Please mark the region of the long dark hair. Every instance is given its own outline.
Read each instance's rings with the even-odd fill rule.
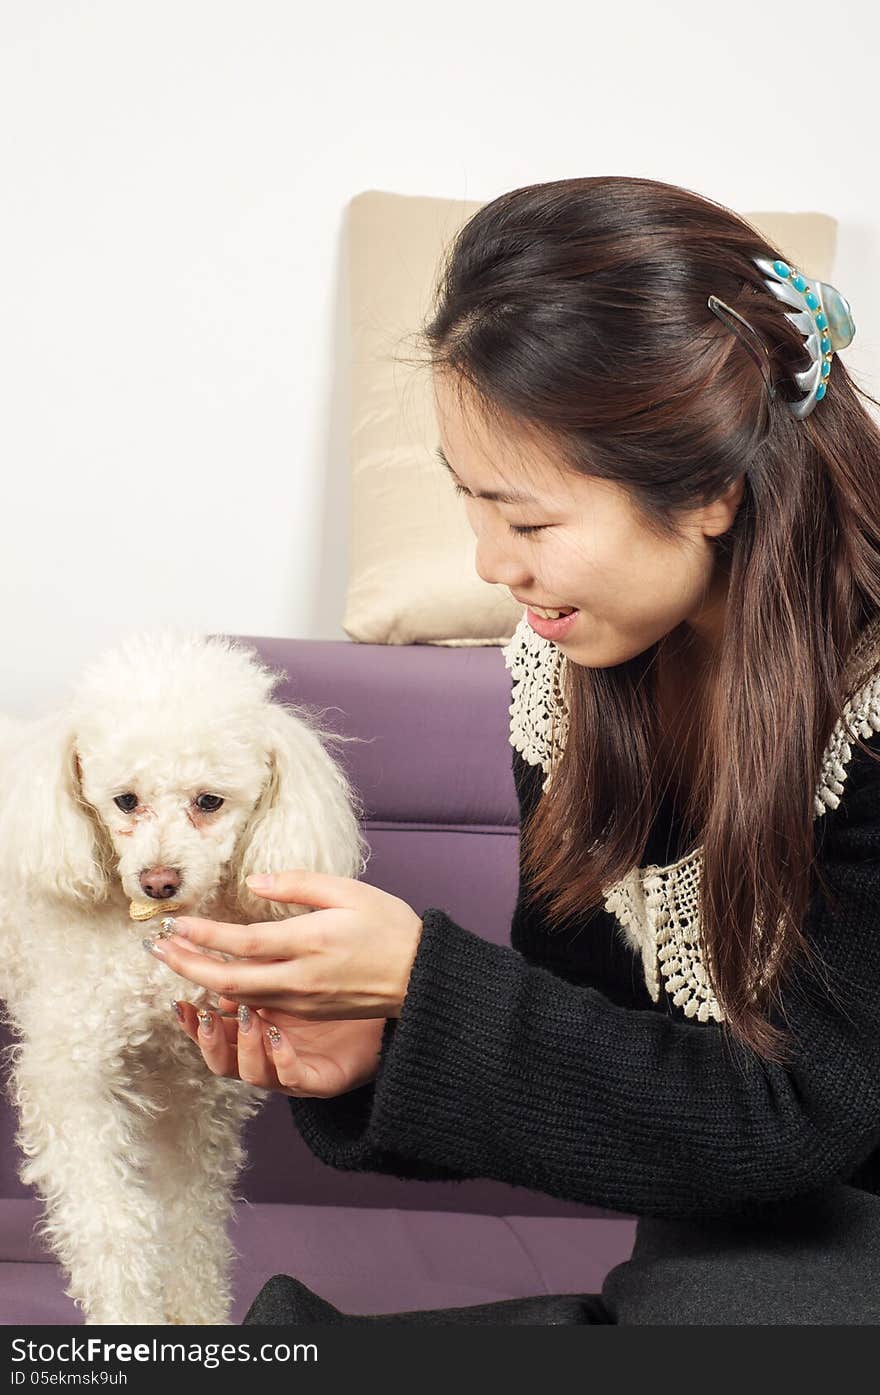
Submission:
[[[687,824],[702,831],[701,933],[715,991],[732,1035],[766,1060],[785,1060],[788,1035],[769,1021],[786,967],[814,954],[801,929],[815,872],[814,798],[823,752],[844,704],[843,666],[861,629],[880,611],[880,431],[856,394],[871,400],[835,355],[827,394],[808,418],[796,421],[785,404],[802,396],[791,375],[807,366],[803,338],[766,287],[752,257],[791,260],[737,213],[683,188],[644,178],[586,177],[527,186],[499,196],[475,212],[446,249],[428,322],[419,332],[431,368],[448,371],[482,407],[541,435],[566,468],[625,486],[646,525],[664,539],[679,539],[678,513],[710,503],[744,474],[744,490],[733,526],[712,544],[729,577],[723,638],[701,732],[702,757],[687,809]],[[570,727],[558,767],[522,832],[524,884],[555,926],[585,911],[639,862],[662,796],[657,770],[656,659],[668,636],[628,661],[606,669],[564,665]],[[712,293],[747,318],[766,348],[766,366],[706,306]],[[771,402],[765,376],[777,387]],[[778,926],[773,936],[755,926]]]

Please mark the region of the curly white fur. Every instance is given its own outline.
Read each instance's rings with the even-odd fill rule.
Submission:
[[[145,928],[129,919],[129,900],[144,897],[139,873],[155,867],[175,867],[183,879],[175,896],[191,914],[242,923],[301,913],[308,908],[267,903],[249,892],[244,879],[252,872],[300,867],[356,878],[367,866],[359,800],[326,746],[344,738],[321,729],[315,711],[271,702],[279,678],[241,643],[168,628],[136,633],[87,669],[64,712],[29,723],[0,720],[0,987],[16,1044],[9,1049],[7,1088],[18,1113],[22,1180],[44,1200],[40,1229],[69,1279],[67,1290],[91,1324],[229,1323],[232,1247],[227,1233],[237,1178],[244,1163],[241,1129],[267,1096],[256,1087],[212,1074],[173,1016],[172,999],[200,1002],[207,994],[142,949]],[[224,799],[218,812],[202,814],[194,802],[206,792]],[[139,797],[134,813],[124,813],[113,801],[127,792]]]

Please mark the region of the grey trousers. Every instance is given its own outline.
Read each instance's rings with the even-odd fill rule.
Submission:
[[[486,1325],[743,1325],[836,1324],[880,1325],[880,1197],[842,1184],[814,1196],[780,1206],[757,1221],[674,1221],[640,1217],[631,1258],[608,1272],[600,1294],[544,1294],[466,1307],[387,1314],[345,1314],[290,1275],[276,1275],[258,1292],[242,1324],[291,1325],[305,1324]]]
[[[631,1259],[609,1271],[602,1288],[602,1300],[611,1322],[621,1325],[760,1325],[823,1324],[880,1325],[880,1196],[845,1185],[838,1185],[806,1198],[781,1205],[750,1223],[730,1219],[694,1222],[639,1218]]]

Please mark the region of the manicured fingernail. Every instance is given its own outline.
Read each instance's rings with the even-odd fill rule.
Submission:
[[[178,929],[176,920],[171,916],[165,916],[160,922],[160,926],[159,937],[166,937],[175,933],[184,933]]]
[[[240,1033],[244,1033],[250,1030],[252,1023],[252,1016],[250,1008],[244,1004],[240,1004],[237,1013]]]
[[[212,1013],[204,1009],[198,1010],[198,1017],[200,1029],[207,1035],[213,1031],[214,1025],[214,1018]]]
[[[278,1049],[282,1043],[282,1037],[280,1032],[276,1026],[273,1024],[268,1026],[267,1031],[268,1036],[273,1049]]]
[[[246,879],[246,883],[251,889],[258,890],[270,890],[274,885],[274,876],[267,874],[250,875]]]
[[[164,947],[153,940],[144,938],[142,942],[143,947],[158,957],[164,957]]]
[[[176,1000],[172,1000],[171,1005],[181,1023],[185,1023],[185,1016],[180,1003]]]

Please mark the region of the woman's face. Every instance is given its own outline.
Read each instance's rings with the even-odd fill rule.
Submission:
[[[570,661],[588,667],[608,667],[625,662],[682,625],[702,656],[709,659],[722,630],[727,576],[717,575],[710,539],[731,527],[742,492],[742,477],[724,497],[681,518],[683,539],[660,540],[642,521],[625,489],[609,481],[581,476],[561,466],[515,425],[486,420],[473,405],[467,390],[438,370],[432,377],[441,451],[458,483],[465,488],[465,510],[476,539],[475,570],[486,582],[502,585],[523,604],[559,609],[575,606],[579,612],[565,635],[554,641]],[[516,503],[481,497],[495,492],[525,496]]]

